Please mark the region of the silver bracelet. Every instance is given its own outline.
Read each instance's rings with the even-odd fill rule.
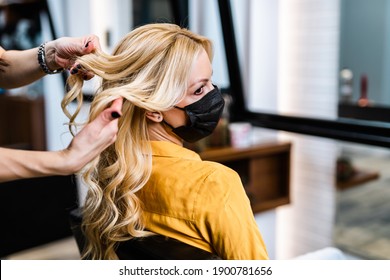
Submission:
[[[53,71],[49,69],[46,63],[45,58],[45,44],[47,43],[43,43],[39,46],[37,55],[38,59],[38,62],[42,70],[47,74],[56,74],[61,72],[65,69],[62,68],[54,70]]]

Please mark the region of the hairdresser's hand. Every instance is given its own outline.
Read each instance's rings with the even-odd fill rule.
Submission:
[[[93,74],[78,68],[75,64],[75,61],[79,55],[80,56],[93,52],[97,49],[101,49],[99,38],[95,35],[89,35],[87,36],[74,38],[72,37],[62,37],[53,41],[47,42],[45,46],[46,60],[46,64],[48,65],[49,69],[54,70],[62,68],[70,70],[71,74],[76,74],[81,76],[84,80],[88,80],[92,78]]]
[[[111,106],[103,111],[98,117],[83,128],[74,138],[68,147],[63,152],[68,161],[69,166],[67,167],[71,173],[75,173],[81,170],[84,166],[95,158],[105,149],[110,145],[115,142],[117,136],[118,126],[118,119],[121,115],[123,99],[119,98],[113,102]]]

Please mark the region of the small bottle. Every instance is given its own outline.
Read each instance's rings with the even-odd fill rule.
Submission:
[[[345,68],[340,71],[340,102],[343,103],[350,103],[352,102],[353,90],[353,73],[350,69],[346,68]]]
[[[358,101],[358,105],[361,107],[365,107],[369,105],[368,94],[368,78],[366,74],[362,74],[360,80],[360,97]]]

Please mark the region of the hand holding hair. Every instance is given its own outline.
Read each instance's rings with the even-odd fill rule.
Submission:
[[[114,100],[110,107],[101,112],[96,119],[85,126],[74,138],[66,150],[64,150],[70,162],[73,172],[78,172],[88,163],[98,156],[102,151],[115,142],[118,130],[118,118],[122,115],[122,111],[123,98],[121,97],[115,100]]]
[[[94,52],[96,50],[101,50],[99,39],[96,35],[89,35],[87,36],[74,38],[68,37],[63,37],[50,42],[46,43],[45,47],[46,57],[46,62],[49,69],[54,70],[62,68],[70,70],[71,74],[77,74],[85,80],[89,80],[94,76],[93,73],[84,70],[80,68],[80,66],[75,64],[77,57]]]
[[[2,182],[24,178],[29,178],[53,175],[67,175],[75,173],[79,171],[116,140],[118,128],[118,118],[121,114],[123,99],[119,98],[113,102],[111,106],[100,113],[97,118],[82,129],[75,137],[71,143],[66,149],[58,151],[32,151],[13,149],[0,148],[0,182]]]

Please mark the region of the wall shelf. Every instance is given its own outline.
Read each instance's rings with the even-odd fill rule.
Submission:
[[[337,189],[342,190],[344,190],[370,181],[378,179],[380,176],[378,172],[372,172],[361,170],[356,170],[352,176],[347,180],[340,181],[340,180],[336,182]]]
[[[355,104],[343,103],[338,104],[338,113],[339,117],[366,120],[375,121],[390,122],[390,107],[380,106],[370,106],[362,107]]]

